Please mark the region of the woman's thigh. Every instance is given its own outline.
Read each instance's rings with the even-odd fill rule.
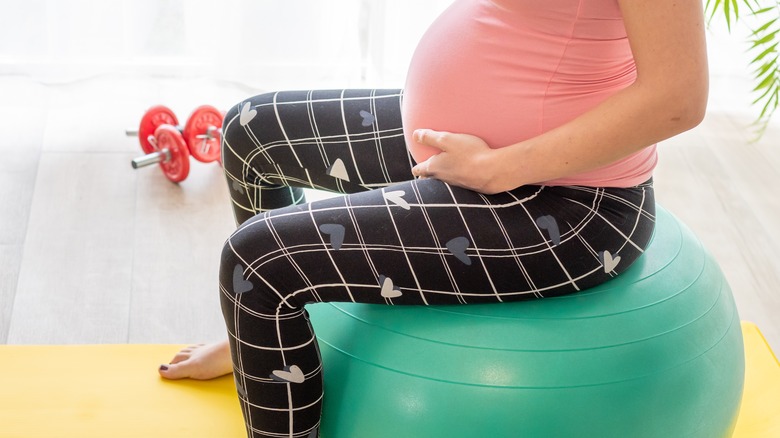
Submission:
[[[237,218],[242,222],[257,213],[304,202],[302,187],[344,193],[354,193],[381,187],[411,179],[412,160],[406,149],[401,118],[402,90],[347,89],[273,92],[259,95],[241,102],[227,112],[223,126],[222,160]]]
[[[227,293],[235,292],[235,272],[241,270],[241,279],[266,292],[242,298],[242,304],[275,313],[301,308],[306,302],[339,301],[396,304],[446,304],[512,301],[560,295],[592,287],[622,272],[641,255],[651,236],[654,222],[654,201],[651,183],[628,189],[527,186],[495,195],[484,195],[430,179],[415,180],[375,190],[267,212],[248,221],[228,241],[223,260],[222,286]]]

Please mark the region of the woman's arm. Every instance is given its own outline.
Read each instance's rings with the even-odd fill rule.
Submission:
[[[471,135],[422,130],[414,132],[417,142],[439,148],[442,152],[415,166],[412,172],[417,176],[430,177],[485,193],[497,193],[524,185],[560,178],[604,166],[653,144],[695,127],[700,123],[705,113],[708,90],[708,75],[702,4],[700,0],[619,0],[630,44],[637,67],[637,79],[633,84],[610,97],[596,107],[564,125],[528,140],[502,148],[491,149],[480,139]]]

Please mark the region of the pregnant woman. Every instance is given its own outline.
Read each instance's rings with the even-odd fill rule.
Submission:
[[[238,229],[227,241],[222,254],[219,291],[228,334],[226,343],[187,348],[159,370],[165,378],[213,378],[233,371],[249,437],[317,437],[323,399],[321,362],[316,340],[305,311],[306,303],[340,301],[400,305],[498,303],[575,293],[619,275],[643,253],[655,225],[652,172],[657,160],[655,143],[696,126],[704,115],[708,88],[703,16],[699,0],[456,0],[431,26],[415,51],[404,90],[329,90],[268,93],[240,102],[227,113],[224,125],[223,160]],[[347,195],[306,204],[303,187],[342,192]]]

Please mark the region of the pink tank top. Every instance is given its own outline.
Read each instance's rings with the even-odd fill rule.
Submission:
[[[421,40],[411,61],[404,93],[403,118],[407,143],[415,161],[423,161],[436,152],[431,148],[415,143],[410,136],[415,129],[422,128],[472,134],[481,137],[493,148],[503,147],[538,135],[567,122],[597,105],[611,95],[634,82],[636,70],[617,0],[456,0],[430,27]],[[580,185],[610,187],[627,187],[639,184],[649,179],[657,162],[656,147],[651,146],[602,168],[543,183],[547,185]]]

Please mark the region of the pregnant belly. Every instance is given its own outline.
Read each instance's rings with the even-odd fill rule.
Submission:
[[[506,146],[538,134],[540,129],[541,105],[545,98],[546,83],[538,73],[539,65],[529,68],[530,54],[506,46],[505,38],[518,39],[522,35],[500,33],[501,38],[494,36],[494,32],[486,32],[485,25],[473,17],[478,13],[459,9],[475,7],[472,2],[456,2],[454,6],[441,15],[428,30],[419,43],[410,64],[404,94],[403,119],[407,145],[414,159],[419,163],[439,151],[417,143],[412,139],[413,131],[420,128],[476,135],[495,148]]]
[[[441,151],[415,142],[412,135],[416,128],[470,134],[482,138],[492,148],[506,147],[541,134],[564,124],[596,106],[635,81],[635,67],[618,11],[616,20],[594,19],[587,21],[597,35],[573,40],[569,34],[556,34],[554,27],[542,33],[524,21],[524,15],[507,12],[491,6],[492,2],[458,0],[437,19],[422,38],[411,60],[404,92],[402,115],[407,146],[414,160],[418,163]],[[648,179],[655,164],[655,148],[649,148],[603,168],[546,183],[554,185],[567,184],[624,187],[640,183]]]
[[[541,100],[532,99],[533,88],[526,85],[522,86],[491,76],[490,72],[476,68],[473,60],[462,60],[460,54],[449,58],[436,60],[410,69],[403,100],[403,116],[404,130],[408,147],[414,159],[418,162],[425,160],[439,150],[415,142],[411,136],[415,129],[427,129],[475,135],[483,139],[493,148],[507,146],[538,134],[541,128]]]

